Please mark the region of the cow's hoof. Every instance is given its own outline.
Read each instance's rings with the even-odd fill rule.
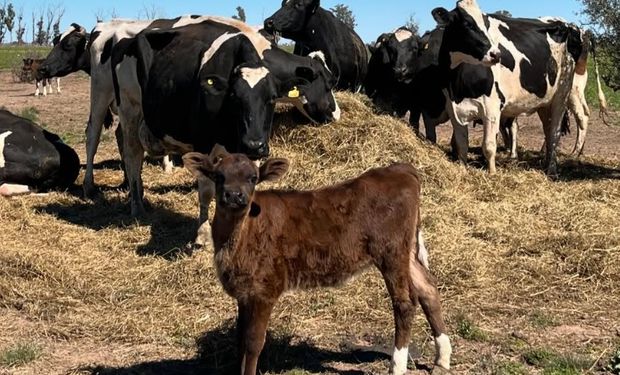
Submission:
[[[84,185],[83,188],[83,194],[85,199],[96,199],[102,193],[94,186],[90,186]]]
[[[433,375],[450,375],[451,373],[450,371],[444,368],[439,366],[435,366],[431,373]]]

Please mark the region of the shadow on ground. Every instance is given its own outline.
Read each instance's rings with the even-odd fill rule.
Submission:
[[[361,364],[371,364],[375,362],[389,361],[390,356],[380,351],[366,351],[359,349],[336,351],[327,350],[318,348],[308,342],[301,342],[293,336],[285,335],[276,336],[268,334],[266,345],[261,355],[259,366],[259,373],[280,373],[292,370],[300,370],[315,373],[333,373],[347,375],[361,375],[368,372],[360,370],[344,370],[333,367],[332,363],[346,364],[341,367],[356,367]],[[220,327],[205,334],[197,340],[198,353],[195,359],[179,360],[172,359],[146,362],[124,367],[109,367],[103,366],[89,367],[81,370],[94,375],[171,375],[238,374],[236,367],[236,333],[231,320]]]
[[[188,253],[187,244],[194,240],[197,224],[196,218],[185,215],[160,206],[147,205],[146,210],[146,215],[139,220],[133,219],[129,213],[129,208],[125,200],[117,199],[98,199],[92,202],[79,202],[67,205],[59,203],[52,203],[35,207],[38,212],[52,215],[66,222],[94,230],[98,230],[114,228],[119,229],[132,227],[136,225],[148,225],[151,229],[151,236],[148,243],[138,246],[136,252],[140,255],[151,255],[160,256],[166,259],[173,260]]]

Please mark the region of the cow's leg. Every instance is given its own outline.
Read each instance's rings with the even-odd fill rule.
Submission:
[[[452,151],[456,156],[457,160],[466,165],[468,160],[468,129],[467,125],[453,124],[453,133],[451,141]]]
[[[577,125],[577,135],[575,145],[572,151],[572,155],[582,156],[589,123],[589,109],[585,98],[582,92],[574,87],[570,95],[568,102],[568,107],[575,117]]]
[[[42,80],[43,90],[43,96],[47,96],[47,87],[49,84],[49,80],[45,78]]]
[[[36,87],[34,96],[37,97],[40,95],[40,87],[41,83],[40,81],[36,81],[35,83]]]
[[[516,118],[512,121],[510,128],[511,137],[510,154],[511,159],[517,160],[518,158],[517,145],[518,147],[518,122]]]
[[[145,213],[143,202],[143,185],[141,177],[144,155],[144,150],[138,136],[137,126],[131,126],[134,124],[141,124],[137,118],[128,121],[124,118],[121,119],[123,134],[123,155],[129,186],[129,195],[131,207],[131,213],[133,217],[137,217],[141,216]]]
[[[87,153],[86,168],[83,187],[85,197],[93,197],[96,192],[94,180],[94,160],[97,152],[104,123],[109,110],[109,107],[112,100],[103,88],[100,92],[91,92],[91,110],[86,130],[86,149]]]
[[[452,352],[451,344],[447,332],[441,309],[440,296],[433,277],[430,273],[420,261],[416,253],[412,251],[410,254],[410,267],[409,269],[412,288],[410,297],[412,301],[418,300],[423,310],[432,332],[435,342],[436,352],[435,365],[448,370],[450,369],[450,360]]]
[[[211,226],[208,220],[209,206],[212,199],[215,194],[215,185],[209,178],[200,178],[198,181],[198,187],[200,208],[199,221],[199,226],[195,242],[196,247],[204,247],[212,242]]]
[[[510,159],[518,159],[517,150],[517,138],[518,126],[516,118],[504,118],[502,117],[500,125],[500,132],[502,136],[505,148],[510,152]]]
[[[60,78],[58,77],[56,77],[57,93],[59,94],[61,93]]]
[[[174,168],[174,164],[172,160],[171,155],[167,154],[169,155],[164,156],[163,160],[163,164],[164,172],[168,174],[172,173]]]
[[[119,187],[117,188],[121,189],[129,189],[129,184],[126,171],[123,152],[123,133],[121,124],[118,124],[115,133],[116,140],[119,153],[121,157],[121,169],[123,173],[123,180]]]
[[[391,373],[395,375],[403,375],[407,372],[408,350],[410,336],[411,326],[415,310],[414,299],[410,298],[409,283],[409,274],[408,269],[394,259],[384,259],[382,270],[383,277],[392,301],[393,311],[395,323],[395,333],[394,350],[391,365]]]
[[[432,143],[436,143],[437,141],[436,129],[437,123],[431,117],[424,113],[422,113],[422,116],[424,124],[425,129],[426,137],[427,140]]]
[[[500,116],[487,113],[483,120],[483,125],[484,129],[483,134],[483,143],[482,145],[483,153],[487,161],[489,174],[496,174],[496,164],[497,142],[497,134],[499,131]]]
[[[241,375],[256,375],[258,360],[261,352],[264,346],[267,328],[274,302],[255,299],[247,302],[247,323],[244,334],[244,345],[245,350],[241,359]]]
[[[0,184],[0,196],[4,196],[6,197],[10,196],[21,195],[30,193],[30,189],[27,185],[23,185],[15,184],[3,183],[5,184]]]

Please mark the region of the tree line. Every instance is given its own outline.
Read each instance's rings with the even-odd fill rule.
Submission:
[[[50,44],[53,39],[60,34],[60,23],[65,11],[64,7],[57,5],[50,5],[45,9],[37,12],[33,11],[30,18],[31,34],[32,38],[30,42],[34,44],[45,45]],[[27,43],[25,39],[28,22],[24,15],[23,10],[16,11],[15,6],[10,2],[4,1],[0,6],[0,44],[5,43],[16,43],[20,45]]]

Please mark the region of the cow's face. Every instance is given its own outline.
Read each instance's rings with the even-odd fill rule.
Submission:
[[[500,62],[501,53],[496,42],[492,40],[488,32],[483,14],[475,1],[476,0],[462,0],[457,3],[457,7],[451,11],[441,8],[434,9],[432,13],[439,26],[445,29],[442,48],[449,53],[452,67],[455,67],[462,63],[466,63],[490,66],[494,65]]]
[[[392,56],[392,70],[393,68],[395,78],[399,81],[406,81],[410,80],[414,73],[415,65],[418,54],[419,45],[418,41],[418,37],[408,30],[402,29],[398,29],[389,39],[387,47],[389,49]]]
[[[79,60],[85,52],[87,41],[87,36],[84,28],[76,24],[72,24],[68,30],[67,30],[56,40],[57,42],[48,55],[39,69],[41,75],[46,78],[57,77],[61,77],[79,70]]]
[[[221,145],[215,145],[213,149],[209,155],[197,153],[189,153],[183,156],[184,166],[190,170],[196,178],[200,179],[205,177],[210,179],[215,183],[216,191],[216,204],[218,208],[234,214],[243,214],[249,210],[256,187],[259,183],[266,181],[275,181],[286,173],[289,164],[286,159],[268,159],[258,168],[245,154],[230,154]],[[256,210],[261,210],[257,206]]]
[[[333,121],[338,121],[340,118],[340,109],[334,96],[333,89],[336,84],[335,78],[327,67],[324,56],[320,53],[310,53],[312,60],[309,67],[299,67],[296,71],[296,76],[304,80],[287,93],[288,98],[294,99],[296,98],[302,102],[304,112],[313,120],[320,123],[325,123]]]
[[[301,32],[305,27],[308,20],[316,11],[320,5],[320,0],[284,0],[280,9],[270,17],[265,20],[264,27],[268,32],[281,32],[285,38],[289,35]]]
[[[239,149],[253,159],[263,158],[269,155],[269,139],[271,132],[276,99],[280,97],[282,92],[279,81],[271,74],[267,68],[259,64],[252,64],[236,67],[232,77],[230,93],[238,127]]]

